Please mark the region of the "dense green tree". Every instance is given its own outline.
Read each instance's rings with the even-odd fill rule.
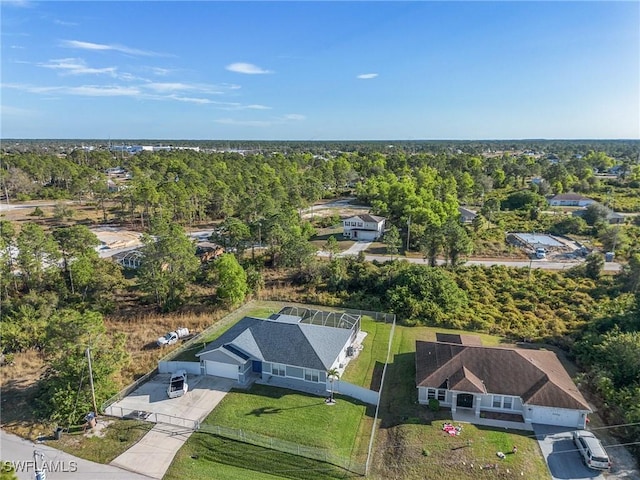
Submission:
[[[247,278],[246,273],[233,254],[225,254],[216,260],[214,267],[217,278],[217,286],[216,295],[226,306],[233,307],[243,302],[248,291]]]
[[[604,268],[604,258],[602,254],[595,252],[588,255],[586,259],[585,266],[585,272],[586,276],[592,279],[597,280],[600,276]]]
[[[91,347],[91,358],[96,401],[99,406],[118,389],[113,378],[128,361],[128,355],[125,348],[125,338],[123,334],[107,335],[102,317],[98,313],[87,311],[82,313],[74,310],[61,310],[52,317],[46,330],[46,345],[44,352],[49,366],[40,384],[38,399],[39,412],[45,418],[59,422],[63,425],[72,425],[93,409],[89,386],[86,350]]]
[[[58,269],[56,263],[60,257],[58,246],[52,236],[48,235],[41,226],[34,223],[28,222],[23,225],[17,238],[16,245],[18,249],[17,260],[17,267],[20,269],[25,288],[40,290],[44,288],[45,278],[45,274],[50,273],[54,275],[58,273]]]
[[[390,307],[405,321],[412,323],[417,323],[446,326],[449,319],[455,316],[467,303],[467,297],[447,271],[437,268],[411,264],[400,265],[399,271],[393,276],[393,286],[389,288],[386,294]]]
[[[573,234],[577,235],[582,233],[587,229],[587,225],[583,218],[577,216],[569,215],[571,216],[566,216],[557,221],[552,225],[549,232],[558,235],[562,235]]]
[[[340,252],[340,249],[337,241],[335,237],[336,236],[331,235],[327,240],[323,246],[323,250],[329,253],[329,260],[333,260],[334,255],[335,255]]]
[[[75,287],[72,272],[69,268],[70,262],[75,258],[81,255],[87,257],[98,257],[95,247],[100,246],[100,242],[94,233],[87,227],[83,225],[73,225],[75,226],[57,228],[53,230],[53,236],[60,248],[63,261],[63,267],[67,281],[72,293],[75,293]]]
[[[444,246],[445,252],[451,266],[455,267],[459,265],[461,260],[461,256],[469,255],[473,250],[473,242],[466,229],[460,222],[455,219],[451,219],[443,226]]]
[[[602,205],[598,203],[594,203],[587,206],[582,216],[583,220],[590,226],[594,226],[597,222],[605,221],[609,213],[608,209]]]
[[[187,286],[195,277],[200,265],[199,261],[195,254],[196,247],[193,241],[185,234],[184,229],[175,223],[158,218],[152,231],[154,236],[143,234],[142,261],[138,277],[140,288],[145,292],[152,295],[158,307],[164,310],[170,310],[175,308],[183,302],[183,296]]]
[[[524,209],[528,210],[535,207],[539,207],[545,204],[545,199],[540,195],[529,190],[520,190],[511,194],[503,201],[501,205],[503,209],[515,210]]]
[[[398,254],[401,246],[402,241],[398,229],[393,225],[389,226],[384,233],[383,242],[386,246],[386,251],[388,255],[394,256]]]

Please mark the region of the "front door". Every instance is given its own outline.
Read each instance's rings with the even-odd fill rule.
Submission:
[[[473,408],[473,402],[474,396],[471,394],[458,394],[457,397],[457,404],[456,402],[457,407],[466,408]]]

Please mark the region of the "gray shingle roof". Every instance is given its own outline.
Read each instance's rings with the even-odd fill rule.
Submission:
[[[244,352],[254,359],[267,362],[279,363],[320,370],[326,370],[330,368],[345,346],[353,330],[298,323],[289,323],[245,317],[220,337],[209,344],[195,355],[209,357],[209,353],[227,344]]]

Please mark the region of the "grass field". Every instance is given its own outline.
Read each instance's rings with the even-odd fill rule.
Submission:
[[[189,480],[208,480],[213,479],[236,480],[276,480],[283,479],[306,480],[330,480],[362,477],[326,463],[313,460],[227,439],[204,433],[195,432],[177,454],[171,466],[163,478],[167,480],[183,480],[187,471]]]
[[[368,440],[368,435],[360,436],[359,431],[360,422],[367,412],[368,405],[349,398],[336,395],[337,403],[331,406],[326,405],[324,398],[281,388],[255,384],[248,391],[232,390],[206,419],[203,423],[241,429],[299,444],[326,449],[334,454],[349,458],[358,446]]]
[[[366,405],[336,394],[336,404],[331,406],[326,405],[323,398],[289,390],[255,384],[249,391],[232,390],[205,420],[202,428],[205,432],[208,424],[244,430],[249,437],[252,432],[277,439],[325,450],[330,454],[364,464],[370,431],[363,427],[372,423],[362,421],[372,409]],[[165,478],[170,479],[184,478],[184,472],[188,470],[190,479],[220,478],[229,479],[271,479],[280,478],[303,479],[317,479],[350,478],[356,475],[336,466],[302,457],[235,441],[202,432],[196,432],[179,452]]]
[[[153,427],[153,423],[127,419],[99,420],[109,422],[100,432],[100,436],[89,436],[90,432],[83,432],[82,427],[71,428],[70,433],[64,432],[60,440],[51,440],[46,442],[48,445],[84,459],[105,464],[110,462],[137,442]]]

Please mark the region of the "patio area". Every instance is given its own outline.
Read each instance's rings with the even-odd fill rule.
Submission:
[[[525,420],[516,421],[518,415],[512,414],[506,414],[490,415],[487,417],[476,417],[474,411],[470,409],[457,408],[455,412],[452,412],[452,418],[454,422],[469,423],[476,425],[480,425],[501,428],[520,430],[533,431],[533,426],[529,423],[523,421]],[[480,414],[486,415],[491,412],[484,412]],[[496,417],[497,418],[487,418],[491,416]]]

